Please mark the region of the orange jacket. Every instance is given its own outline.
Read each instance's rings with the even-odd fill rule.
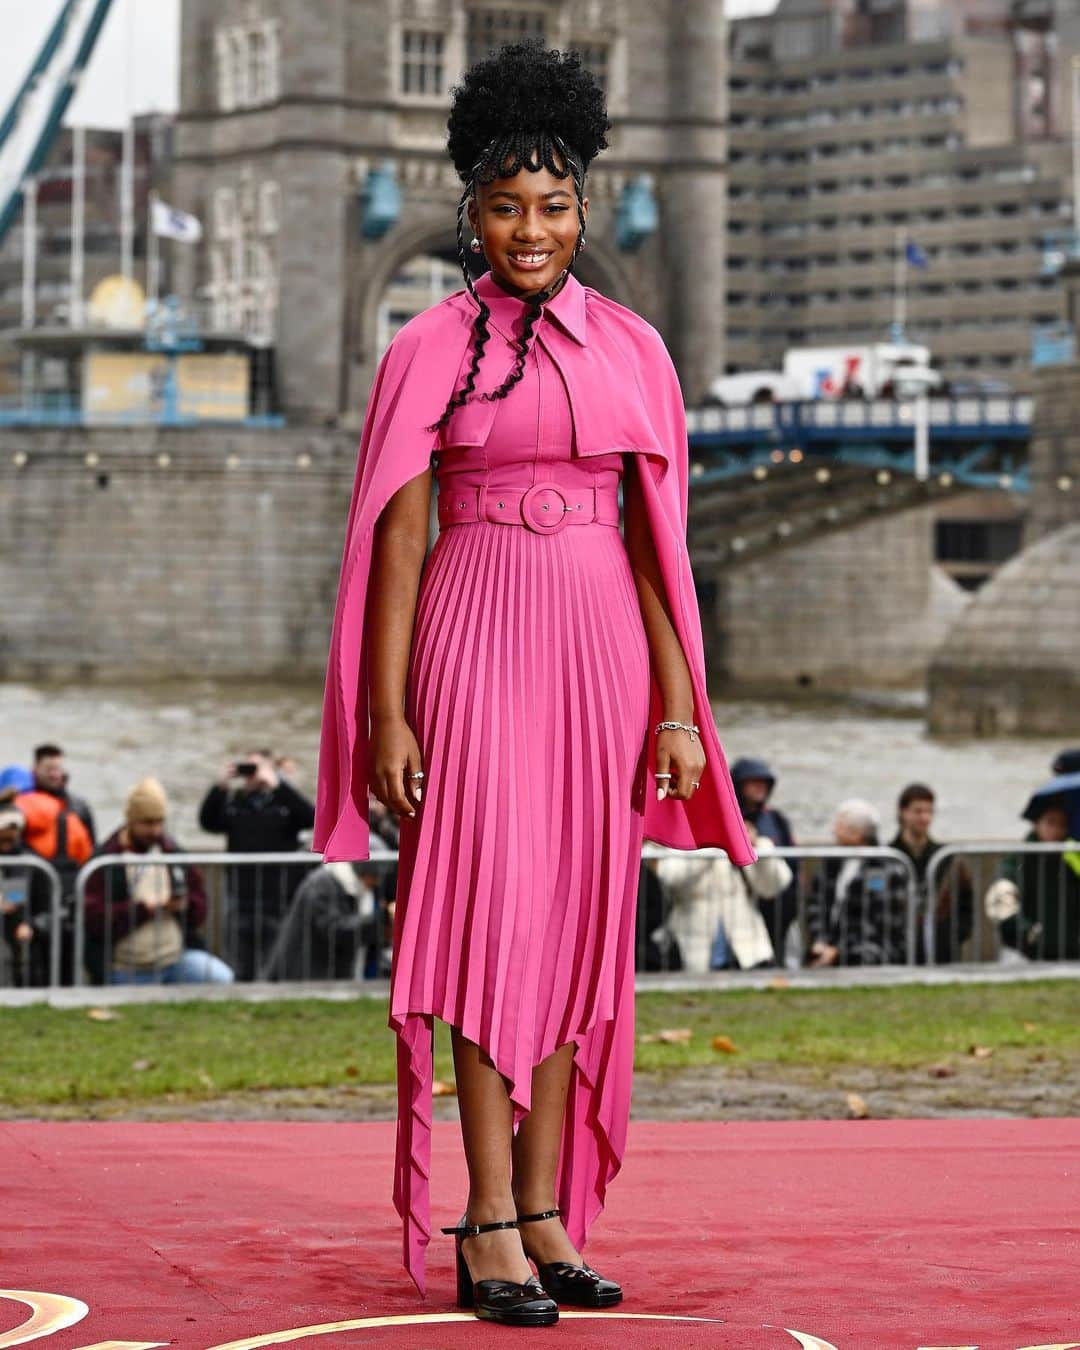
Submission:
[[[93,851],[93,844],[87,827],[66,802],[50,793],[36,790],[17,795],[15,804],[26,818],[24,843],[40,856],[50,861],[59,862],[69,861],[81,865],[89,859]]]

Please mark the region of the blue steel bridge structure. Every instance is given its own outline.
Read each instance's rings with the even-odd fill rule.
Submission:
[[[761,479],[782,465],[815,463],[820,467],[857,466],[884,475],[914,475],[915,401],[849,400],[759,404],[737,408],[710,406],[687,410],[692,463],[692,486],[699,488],[747,476]],[[1029,491],[1027,456],[1034,401],[1028,396],[995,395],[928,399],[930,475],[944,486]]]

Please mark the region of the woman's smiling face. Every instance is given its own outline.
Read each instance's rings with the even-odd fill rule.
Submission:
[[[549,287],[569,263],[580,231],[573,177],[558,178],[544,166],[535,172],[524,167],[511,177],[496,178],[490,183],[477,185],[476,195],[468,203],[469,220],[475,234],[480,238],[491,270],[506,284],[524,296]],[[582,200],[582,212],[587,218],[588,198]]]

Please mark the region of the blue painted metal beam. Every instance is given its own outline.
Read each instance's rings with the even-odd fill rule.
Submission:
[[[94,6],[62,82],[58,86],[46,117],[25,163],[19,166],[18,185],[11,191],[6,201],[0,201],[0,244],[17,216],[23,205],[22,179],[35,174],[43,165],[61,126],[62,121],[98,39],[113,0],[95,0]],[[45,77],[49,63],[57,59],[67,25],[75,10],[74,4],[69,4],[50,34],[21,92],[24,96],[34,81]],[[20,99],[10,108],[14,126],[18,120]],[[42,62],[47,52],[49,61]]]

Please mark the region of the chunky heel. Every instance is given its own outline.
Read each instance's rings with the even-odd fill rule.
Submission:
[[[619,1303],[623,1296],[622,1288],[615,1282],[603,1277],[586,1263],[580,1266],[565,1262],[543,1263],[536,1261],[538,1276],[543,1287],[557,1303],[585,1307],[608,1307]],[[534,1214],[517,1216],[518,1224],[560,1217],[561,1211],[556,1208]]]
[[[525,1326],[545,1326],[558,1321],[558,1306],[534,1275],[522,1283],[493,1279],[474,1282],[462,1250],[462,1239],[499,1228],[517,1228],[517,1219],[470,1225],[465,1223],[452,1227],[443,1227],[441,1232],[455,1236],[457,1307],[474,1308],[477,1318],[510,1325]]]
[[[457,1286],[456,1297],[457,1307],[465,1309],[472,1308],[474,1304],[473,1284],[461,1246],[461,1239],[459,1235],[455,1242],[456,1258],[456,1282]]]

